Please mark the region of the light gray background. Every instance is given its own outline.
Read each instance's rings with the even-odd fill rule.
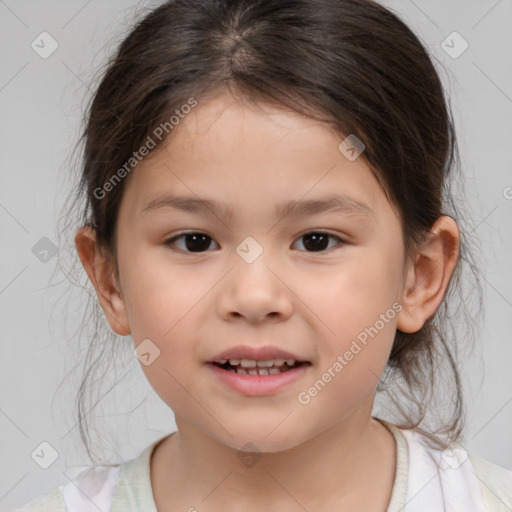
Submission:
[[[68,173],[70,151],[76,140],[87,84],[139,11],[152,2],[82,0],[74,1],[0,0],[0,35],[2,62],[0,70],[0,145],[1,178],[0,197],[1,254],[0,275],[1,355],[0,362],[0,510],[9,510],[68,481],[87,462],[72,415],[78,374],[56,390],[79,357],[64,327],[65,322],[75,328],[81,320],[81,304],[69,302],[67,321],[63,317],[67,302],[62,305],[65,290],[71,286],[60,274],[52,277],[57,257],[43,263],[31,250],[43,236],[58,244],[57,219],[69,186]],[[467,450],[512,470],[512,374],[509,369],[512,356],[512,273],[510,269],[512,250],[512,174],[512,31],[512,0],[389,0],[383,3],[394,10],[416,31],[446,70],[442,73],[452,101],[467,184],[469,208],[475,220],[473,231],[481,240],[485,257],[481,271],[484,276],[486,317],[474,358],[463,367],[468,400]],[[139,454],[149,443],[175,429],[172,412],[154,395],[134,356],[126,365],[127,376],[102,403],[104,416],[99,423],[113,434],[106,444],[114,458],[128,459]],[[42,31],[48,31],[60,46],[51,56],[43,60],[31,47],[31,43]],[[59,457],[46,471],[36,464],[30,454],[45,440],[57,450]],[[444,51],[440,43],[455,30],[470,44],[468,50],[455,60]]]

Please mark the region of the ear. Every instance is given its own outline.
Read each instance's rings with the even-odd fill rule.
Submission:
[[[401,303],[403,307],[398,316],[397,323],[397,329],[403,332],[412,333],[420,330],[427,319],[433,316],[442,301],[454,270],[457,264],[460,252],[460,236],[458,227],[454,219],[445,215],[438,218],[432,227],[425,241],[418,249],[408,265]]]
[[[130,334],[130,330],[126,313],[126,306],[115,277],[114,266],[110,259],[107,259],[103,250],[96,244],[96,233],[91,227],[83,226],[77,230],[75,237],[75,245],[79,256],[83,266],[96,291],[97,295],[111,328],[118,334],[123,336]]]

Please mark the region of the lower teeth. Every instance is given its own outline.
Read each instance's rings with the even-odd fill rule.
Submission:
[[[257,368],[243,369],[239,367],[236,368],[232,367],[224,368],[231,372],[240,374],[245,375],[261,375],[259,376],[272,375],[282,373],[290,370],[291,368],[286,365],[279,368]]]

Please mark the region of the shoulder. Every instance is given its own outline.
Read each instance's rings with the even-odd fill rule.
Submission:
[[[91,502],[95,504],[95,509],[102,510],[109,510],[113,494],[119,479],[119,465],[113,466],[94,466],[82,471],[67,484],[62,485],[41,497],[29,502],[21,508],[12,512],[82,512],[91,510]]]
[[[487,460],[470,453],[469,458],[473,467],[473,470],[479,482],[484,500],[489,511],[496,512],[510,512],[512,509],[512,471],[491,462]]]
[[[62,490],[62,486],[57,488],[42,496],[27,503],[24,506],[12,512],[66,512],[66,507],[63,499]]]
[[[485,512],[512,512],[512,471],[470,453],[457,443],[453,443],[447,448],[435,447],[419,429],[404,429],[388,423],[393,433],[402,435],[406,442],[406,450],[401,439],[397,451],[399,455],[398,462],[402,464],[402,473],[406,475],[404,479],[406,490],[402,505],[407,503],[410,510],[420,510],[424,512],[433,510]]]
[[[147,512],[156,512],[156,506],[153,499],[150,477],[150,461],[153,450],[164,438],[153,442],[136,457],[117,465],[96,465],[82,471],[68,483],[57,488],[39,498],[29,502],[21,508],[11,512],[91,512],[91,502],[95,503],[94,510],[130,510],[143,510]]]

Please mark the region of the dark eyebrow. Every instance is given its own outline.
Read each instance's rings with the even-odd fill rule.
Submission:
[[[156,198],[148,202],[142,209],[142,213],[164,207],[174,209],[176,209],[192,213],[213,213],[218,216],[222,217],[226,216],[231,217],[233,212],[225,204],[213,199],[202,199],[197,197],[185,196],[164,195]]]
[[[300,216],[307,216],[332,211],[350,214],[356,214],[370,216],[374,216],[374,212],[364,203],[348,196],[341,195],[333,195],[322,199],[300,200],[292,200],[287,203],[280,205],[276,208],[276,216],[281,218],[287,215]],[[229,218],[233,216],[233,210],[223,203],[213,199],[202,198],[187,196],[181,196],[165,195],[154,199],[148,202],[142,209],[142,213],[164,207],[181,210],[192,213],[212,213],[219,217],[227,217]]]
[[[354,198],[343,195],[332,195],[321,199],[301,200],[296,201],[292,200],[285,204],[277,207],[276,211],[277,217],[283,217],[287,215],[300,216],[312,215],[331,211],[350,214],[355,214],[372,216],[375,214],[368,205]]]

